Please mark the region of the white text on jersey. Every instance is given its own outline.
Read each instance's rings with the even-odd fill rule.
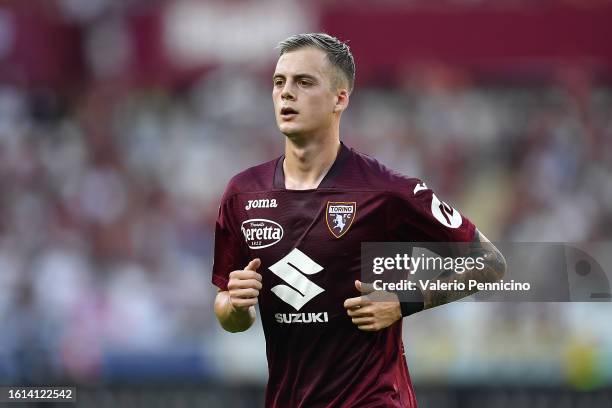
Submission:
[[[273,221],[266,219],[250,219],[243,222],[241,226],[241,229],[247,244],[252,249],[262,249],[273,245],[279,242],[283,236],[283,229],[281,225]]]
[[[279,323],[319,323],[328,322],[328,316],[327,312],[322,312],[314,313],[309,313],[275,313],[275,320]]]
[[[248,200],[248,202],[246,206],[245,205],[245,210],[249,210],[253,208],[274,208],[278,207],[276,199],[258,199],[256,200]]]

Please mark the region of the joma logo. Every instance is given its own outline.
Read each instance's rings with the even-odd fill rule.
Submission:
[[[249,210],[255,208],[274,208],[278,207],[276,199],[258,199],[256,200],[248,200],[248,202],[246,206],[245,205],[245,210]]]

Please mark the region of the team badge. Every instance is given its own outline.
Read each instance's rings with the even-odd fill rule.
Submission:
[[[340,238],[346,233],[351,226],[356,215],[356,202],[328,202],[327,205],[326,218],[326,222],[329,230],[335,238]]]

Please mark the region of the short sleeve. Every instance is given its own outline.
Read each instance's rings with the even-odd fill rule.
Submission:
[[[413,178],[405,178],[400,180],[395,193],[393,209],[391,214],[393,229],[401,240],[420,242],[470,242],[474,239],[476,227],[470,220],[450,205],[443,201],[421,180]]]
[[[230,272],[235,270],[244,268],[246,265],[243,245],[236,235],[236,232],[232,225],[231,219],[232,209],[229,200],[224,199],[219,209],[219,214],[216,223],[215,230],[214,259],[212,273],[212,283],[222,290],[226,291]]]

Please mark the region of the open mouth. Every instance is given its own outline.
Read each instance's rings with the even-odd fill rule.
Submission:
[[[294,116],[298,114],[298,111],[292,108],[288,107],[285,107],[281,109],[280,112],[281,117],[285,118],[289,118]]]

